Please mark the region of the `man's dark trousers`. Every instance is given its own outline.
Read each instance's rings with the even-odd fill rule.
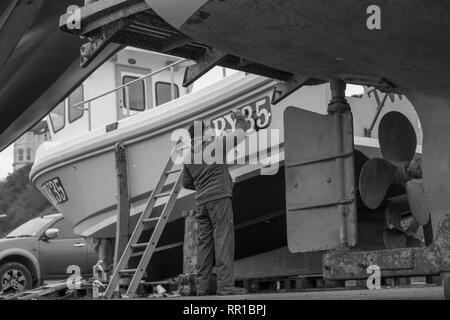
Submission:
[[[207,291],[210,285],[211,278],[214,261],[217,271],[217,285],[218,289],[231,286],[234,286],[233,272],[234,252],[234,232],[232,202],[232,198],[228,197],[207,202],[197,206],[196,218],[198,225],[198,246],[197,277],[196,282],[197,290],[203,290]]]

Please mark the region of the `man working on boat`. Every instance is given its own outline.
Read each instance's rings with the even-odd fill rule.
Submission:
[[[228,168],[226,156],[228,152],[234,152],[234,146],[244,140],[246,132],[250,126],[241,111],[234,111],[233,115],[236,122],[235,126],[236,130],[226,136],[218,136],[208,135],[204,123],[200,121],[196,121],[188,128],[191,139],[191,152],[184,158],[183,181],[183,186],[187,189],[195,190],[196,208],[196,220],[198,224],[198,254],[196,283],[197,295],[208,295],[214,261],[217,271],[217,295],[231,295],[246,294],[245,289],[234,286],[233,270],[234,256],[234,233],[232,199],[232,180]],[[207,161],[205,155],[208,150],[215,150],[214,161]],[[223,150],[221,154],[223,161],[217,157],[217,150]],[[198,158],[202,161],[194,161]]]

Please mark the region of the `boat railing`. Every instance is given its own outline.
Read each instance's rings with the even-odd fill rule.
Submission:
[[[175,67],[185,62],[190,62],[191,60],[186,59],[182,59],[177,61],[141,77],[119,86],[111,90],[105,92],[101,94],[78,103],[72,107],[81,110],[88,112],[88,123],[89,131],[93,130],[92,129],[92,122],[91,103],[96,100],[111,94],[115,93],[120,90],[125,90],[125,96],[128,97],[129,95],[129,86],[133,85],[133,84],[144,80],[169,69],[171,73],[171,100],[175,100],[175,82],[174,77]],[[126,113],[127,111],[127,117],[131,115],[129,103],[125,103]]]

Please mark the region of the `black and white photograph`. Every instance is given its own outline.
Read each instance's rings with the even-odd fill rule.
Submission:
[[[450,0],[0,0],[0,305],[29,300],[76,301],[96,305],[97,301],[118,307],[128,301],[157,309],[173,319],[230,318],[270,319],[279,317],[277,301],[291,301],[290,307],[303,306],[302,301],[353,301],[450,300]]]

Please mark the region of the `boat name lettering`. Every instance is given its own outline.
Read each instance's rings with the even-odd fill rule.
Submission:
[[[237,109],[243,111],[247,117],[246,120],[250,125],[250,130],[254,129],[258,130],[266,128],[270,125],[271,121],[271,107],[270,98],[267,96],[264,97],[246,105]],[[231,113],[226,114],[211,120],[211,127],[219,131],[228,130],[235,130],[235,120]]]
[[[55,203],[60,204],[65,202],[69,199],[68,198],[60,179],[56,177],[49,180],[42,185],[42,189],[52,203]]]

